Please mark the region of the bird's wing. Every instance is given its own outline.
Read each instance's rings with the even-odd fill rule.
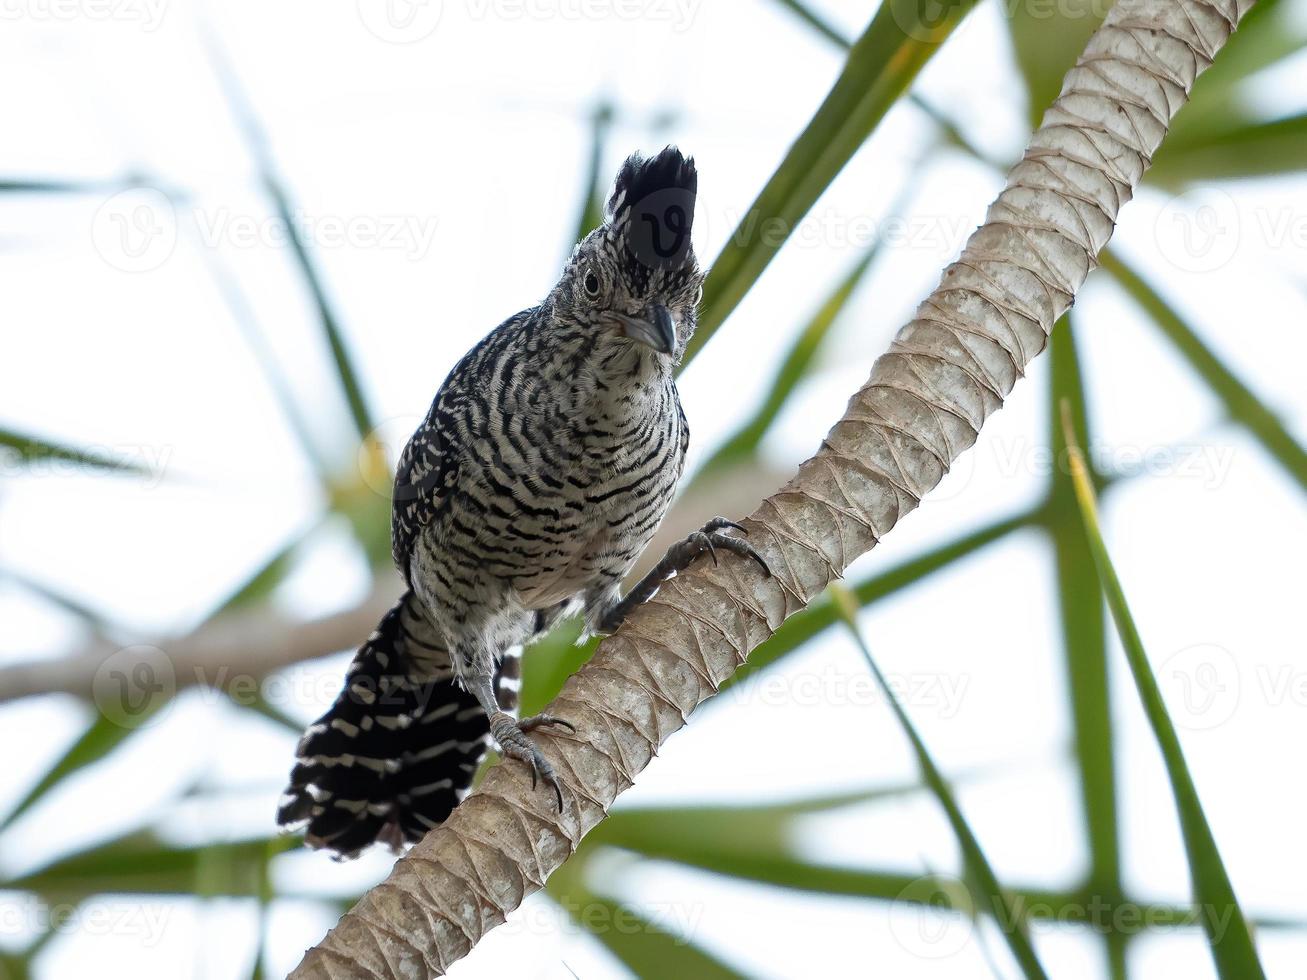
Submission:
[[[486,421],[483,413],[469,412],[469,394],[485,384],[484,375],[505,347],[514,343],[521,327],[535,310],[525,310],[507,320],[484,338],[458,362],[440,388],[427,415],[406,446],[398,461],[392,501],[392,555],[395,563],[408,582],[411,556],[419,534],[438,517],[456,484],[466,449],[463,443],[469,427],[478,419],[481,426]]]
[[[418,536],[443,508],[449,491],[456,481],[460,455],[457,439],[457,428],[449,414],[450,405],[441,403],[458,401],[448,395],[448,380],[434,401],[426,417],[408,442],[398,462],[392,501],[392,555],[396,565],[408,581],[410,559]]]

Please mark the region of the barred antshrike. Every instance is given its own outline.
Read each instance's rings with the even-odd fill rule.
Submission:
[[[633,154],[621,167],[601,225],[576,246],[560,280],[541,305],[510,317],[456,364],[399,460],[392,514],[392,554],[409,588],[356,655],[336,703],[305,732],[277,819],[283,825],[306,825],[306,841],[350,857],[377,839],[398,847],[437,826],[463,798],[491,735],[507,756],[521,760],[563,800],[560,783],[527,733],[543,726],[573,727],[545,714],[517,721],[501,680],[517,671],[511,650],[579,607],[591,632],[610,633],[667,578],[701,555],[721,548],[766,564],[747,543],[724,532],[738,526],[719,517],[671,548],[665,558],[623,598],[620,584],[668,511],[682,469],[689,437],[672,372],[694,330],[702,280],[690,241],[698,179],[693,162],[670,146],[650,159]]]

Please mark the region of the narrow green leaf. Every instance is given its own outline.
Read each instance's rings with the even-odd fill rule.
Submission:
[[[257,316],[238,280],[230,271],[215,250],[206,248],[200,251],[221,298],[254,356],[283,414],[295,435],[302,450],[313,464],[325,489],[329,486],[332,478],[331,468],[318,447],[307,419],[303,413],[283,371],[265,337]]]
[[[1181,133],[1174,142],[1168,137],[1165,151],[1160,152],[1148,176],[1151,183],[1172,188],[1202,180],[1222,180],[1298,173],[1307,157],[1307,113],[1275,120],[1253,122],[1226,115]]]
[[[1074,488],[1089,546],[1141,703],[1162,755],[1177,809],[1189,863],[1194,900],[1203,911],[1202,924],[1209,940],[1218,974],[1225,980],[1252,980],[1265,976],[1254,947],[1252,937],[1208,823],[1175,731],[1099,527],[1095,495],[1084,458],[1077,444],[1069,407],[1064,406],[1063,421]]]
[[[868,605],[908,588],[941,569],[976,552],[1013,532],[1034,525],[1043,515],[1040,507],[991,523],[886,571],[872,576],[852,588],[861,605]],[[754,650],[746,663],[721,686],[726,690],[781,660],[837,621],[837,612],[828,598],[815,603],[790,618],[767,640]]]
[[[881,6],[862,36],[852,45],[843,71],[817,111],[744,216],[713,264],[705,283],[697,330],[687,349],[681,368],[688,364],[748,292],[797,225],[846,164],[976,1],[954,0],[943,14],[932,0],[899,0]]]
[[[632,908],[597,894],[585,885],[586,863],[573,858],[550,877],[546,885],[547,892],[572,920],[584,928],[638,977],[681,976],[714,980],[734,980],[743,976],[684,937],[673,935]]]
[[[807,893],[904,902],[954,909],[970,916],[991,909],[975,907],[966,890],[940,885],[953,879],[890,870],[855,868],[816,864],[773,849],[760,850],[727,834],[710,833],[706,839],[693,824],[683,827],[673,823],[667,830],[650,824],[639,832],[620,825],[619,832],[590,844],[590,838],[622,813],[616,810],[581,846],[610,846],[655,859],[747,881]],[[1126,899],[1114,904],[1110,899],[1082,890],[1064,891],[1015,887],[1008,889],[1013,905],[1031,920],[1083,925],[1099,929],[1115,918],[1160,928],[1195,925],[1204,913],[1199,909]],[[1304,924],[1296,919],[1263,919],[1256,922],[1260,928],[1295,930]]]
[[[1047,976],[1031,945],[1024,916],[1012,897],[1000,884],[974,832],[966,820],[947,782],[931,756],[925,744],[872,655],[857,624],[859,604],[851,592],[839,583],[832,583],[829,590],[838,614],[862,654],[912,747],[924,780],[944,810],[962,851],[969,874],[975,880],[1024,976],[1044,980]]]
[[[1094,893],[1118,898],[1122,893],[1113,728],[1107,666],[1107,649],[1102,596],[1080,526],[1068,467],[1060,464],[1066,457],[1066,445],[1059,419],[1059,404],[1070,403],[1078,439],[1085,445],[1090,445],[1085,397],[1071,316],[1051,333],[1050,354],[1052,369],[1049,409],[1050,442],[1057,465],[1052,467],[1049,490],[1048,525],[1053,549],[1063,648],[1067,666],[1067,686],[1071,709],[1081,800],[1090,851],[1089,887]],[[1116,980],[1126,977],[1126,932],[1110,927],[1105,930],[1110,975]]]
[[[591,117],[591,139],[587,170],[583,185],[583,200],[570,247],[581,240],[602,222],[605,197],[609,175],[604,170],[604,150],[614,117],[613,106],[605,100],[596,107]]]
[[[155,476],[148,468],[137,463],[113,457],[95,450],[79,448],[36,436],[7,429],[0,429],[0,449],[8,450],[8,453],[0,453],[0,460],[6,455],[14,457],[21,463],[29,465],[43,461],[54,460],[67,462],[91,468],[102,469],[144,476]]]
[[[761,404],[747,421],[720,445],[696,472],[688,487],[753,454],[791,396],[808,372],[835,322],[879,254],[882,239],[878,239],[857,261],[815,311],[792,343],[774,377]]]
[[[267,559],[240,585],[214,607],[214,611],[204,621],[209,623],[216,616],[237,609],[250,607],[267,599],[293,567],[296,554],[322,526],[324,522],[320,518],[303,531],[298,533]]]
[[[1058,4],[1018,3],[1005,0],[1003,6],[1018,65],[1025,82],[1028,95],[1028,115],[1032,126],[1037,124],[1043,112],[1058,96],[1066,72],[1076,63],[1090,36],[1101,24],[1110,6],[1095,0],[1062,0]]]
[[[920,782],[912,781],[823,796],[802,798],[781,803],[733,805],[704,805],[672,807],[635,807],[616,810],[589,834],[595,843],[644,851],[661,837],[675,842],[693,838],[693,848],[711,850],[722,847],[747,852],[785,852],[795,835],[797,819],[846,807],[901,798],[924,791]]]
[[[320,326],[334,362],[338,381],[360,440],[365,440],[377,428],[365,398],[360,380],[324,282],[315,265],[294,216],[289,192],[277,172],[258,118],[239,81],[212,32],[204,32],[203,39],[214,73],[225,96],[234,119],[243,133],[261,182],[283,227],[294,258],[317,312]]]
[[[1276,416],[1262,404],[1255,394],[1228,369],[1207,347],[1181,317],[1147,282],[1112,251],[1106,249],[1099,257],[1100,263],[1150,317],[1179,353],[1199,375],[1222,403],[1232,418],[1246,428],[1303,488],[1307,490],[1307,452],[1295,440]]]
[[[558,625],[543,637],[531,643],[522,658],[522,679],[519,694],[519,703],[524,716],[537,713],[558,694],[566,680],[592,656],[599,642],[595,637],[578,645],[583,625],[579,617],[572,617]]]
[[[94,720],[30,790],[25,793],[0,823],[0,831],[7,829],[20,817],[43,799],[47,794],[83,769],[105,758],[119,747],[128,737],[141,729],[140,725],[133,728],[124,727],[97,713]],[[147,710],[153,712],[158,706],[152,703]],[[145,722],[145,716],[141,716],[140,721]]]
[[[220,860],[225,870],[220,881],[211,877],[210,886],[226,894],[256,896],[259,892],[259,869],[270,850],[276,855],[300,846],[291,836],[190,846],[174,846],[149,833],[136,833],[88,848],[8,882],[6,888],[30,891],[49,897],[68,899],[113,892],[172,894],[192,894],[202,862]]]
[[[1170,145],[1174,140],[1183,143],[1211,127],[1223,128],[1248,123],[1248,102],[1245,83],[1250,77],[1299,51],[1307,41],[1307,35],[1291,10],[1279,0],[1260,0],[1240,21],[1239,29],[1221,50],[1221,55],[1199,78],[1194,87],[1189,104],[1176,119],[1154,165],[1171,155]],[[1145,180],[1153,180],[1152,170]]]
[[[57,587],[34,579],[25,574],[9,570],[1,570],[0,579],[7,579],[55,607],[83,622],[98,637],[102,638],[113,632],[122,632],[121,628],[112,623],[103,613]]]
[[[819,34],[837,46],[847,49],[850,45],[850,41],[841,32],[800,0],[776,0],[779,4],[787,9]]]
[[[40,178],[22,179],[0,179],[0,193],[33,194],[81,194],[99,192],[106,190],[123,189],[141,185],[135,180],[127,180],[110,182],[98,181],[72,181]]]

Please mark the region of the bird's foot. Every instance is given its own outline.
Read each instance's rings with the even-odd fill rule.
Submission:
[[[559,812],[563,812],[563,801],[561,785],[552,766],[526,733],[547,725],[558,725],[575,733],[575,726],[564,720],[547,715],[538,715],[518,721],[505,712],[498,712],[490,720],[491,733],[505,755],[520,760],[531,767],[533,790],[541,780],[553,789],[556,795]]]
[[[747,535],[747,530],[739,524],[721,517],[714,517],[699,530],[688,535],[685,539],[672,545],[664,559],[670,571],[681,572],[686,570],[695,559],[706,553],[712,558],[714,565],[718,564],[717,553],[719,548],[756,562],[765,576],[770,577],[771,571],[765,560],[747,541],[726,534],[726,529],[733,529]]]
[[[684,571],[701,555],[708,554],[717,565],[717,550],[724,550],[755,561],[768,578],[772,574],[765,560],[748,542],[725,533],[728,528],[748,534],[741,525],[721,517],[715,517],[698,530],[671,546],[661,561],[621,600],[617,603],[597,622],[596,631],[608,635],[617,630],[632,609],[650,599],[662,583],[673,575]]]

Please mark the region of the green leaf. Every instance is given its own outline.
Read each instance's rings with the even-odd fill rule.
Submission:
[[[34,579],[24,574],[10,570],[2,570],[0,574],[0,579],[7,579],[11,581],[55,607],[83,622],[98,637],[103,638],[112,632],[119,633],[123,632],[122,628],[112,623],[103,613],[57,587]]]
[[[65,461],[90,468],[102,469],[144,476],[155,476],[148,467],[104,454],[94,450],[75,447],[25,433],[0,428],[0,448],[9,450],[9,455],[15,455],[18,461],[28,465],[42,461],[51,460]]]
[[[275,355],[265,338],[257,316],[238,280],[232,275],[215,250],[206,248],[200,251],[223,301],[255,358],[283,414],[295,435],[302,450],[313,464],[324,487],[329,487],[332,476],[330,466],[318,447],[307,419],[304,415]]]
[[[608,176],[604,169],[604,150],[614,117],[614,109],[610,102],[602,101],[595,109],[591,117],[591,139],[587,170],[583,186],[584,196],[571,244],[577,243],[602,222]]]
[[[597,637],[578,645],[583,625],[579,617],[574,616],[558,624],[543,637],[531,643],[522,656],[522,679],[519,694],[519,702],[523,716],[538,713],[558,694],[566,680],[592,656],[599,642]]]
[[[1206,383],[1234,420],[1244,426],[1303,488],[1307,490],[1307,453],[1290,434],[1277,417],[1261,403],[1257,396],[1222,363],[1180,316],[1147,282],[1112,251],[1106,249],[1099,257],[1100,263],[1150,317],[1179,353]]]
[[[1049,421],[1053,459],[1060,463],[1052,468],[1049,491],[1048,524],[1053,549],[1063,648],[1067,666],[1067,689],[1071,708],[1081,801],[1090,851],[1089,890],[1118,899],[1122,892],[1113,728],[1107,668],[1107,649],[1102,596],[1080,526],[1068,467],[1059,464],[1066,458],[1066,445],[1059,419],[1059,404],[1070,404],[1078,438],[1084,445],[1090,445],[1084,389],[1070,316],[1053,330],[1049,348],[1052,368]],[[1111,977],[1121,980],[1126,976],[1125,952],[1127,933],[1110,926],[1104,930]]]
[[[796,0],[776,0],[779,4],[787,9],[819,34],[837,46],[847,49],[850,45],[850,41],[836,28],[817,14],[807,5]]]
[[[187,846],[172,846],[150,832],[131,834],[81,851],[10,881],[6,887],[35,892],[47,897],[66,900],[104,893],[192,894],[202,867],[219,861],[224,870],[221,876],[208,878],[208,884],[223,894],[257,896],[260,892],[260,869],[268,854],[278,854],[298,847],[298,841],[287,837]]]
[[[323,526],[323,521],[318,520],[302,532],[298,533],[266,560],[240,585],[231,592],[228,597],[217,604],[213,612],[205,620],[210,623],[215,616],[237,609],[250,607],[265,601],[285,578],[293,566],[296,553]]]
[[[863,656],[911,745],[924,780],[942,807],[960,846],[969,875],[977,882],[981,895],[986,902],[1024,976],[1044,980],[1047,976],[1034,951],[1021,909],[1000,884],[974,832],[966,820],[947,782],[931,756],[925,744],[872,655],[857,624],[859,605],[852,593],[839,583],[833,583],[828,589],[841,619]]]
[[[1004,0],[1003,5],[1019,68],[1027,86],[1029,120],[1033,127],[1059,94],[1065,74],[1077,61],[1091,35],[1100,25],[1110,5],[1094,0],[1061,0],[1057,2],[1015,2]]]
[[[681,842],[696,850],[732,849],[757,853],[786,850],[796,833],[795,822],[799,818],[851,806],[894,799],[921,792],[923,788],[919,782],[913,781],[817,797],[808,797],[780,803],[733,805],[704,805],[673,807],[635,807],[618,809],[592,831],[587,840],[649,853],[649,848],[657,848],[659,839]]]
[[[98,713],[92,722],[55,763],[19,801],[0,822],[0,831],[7,829],[20,817],[43,799],[47,794],[84,768],[104,759],[120,746],[128,737],[141,729],[139,725],[133,728],[126,728]],[[151,712],[161,705],[152,704],[146,709]],[[145,715],[139,720],[144,723]]]
[[[1245,83],[1250,77],[1299,51],[1307,41],[1307,35],[1291,10],[1279,0],[1260,0],[1240,21],[1239,29],[1222,49],[1220,55],[1195,83],[1190,102],[1174,121],[1165,144],[1154,163],[1163,162],[1171,155],[1173,142],[1184,143],[1211,127],[1224,128],[1248,123],[1248,99],[1244,96]],[[1154,180],[1151,170],[1146,180]]]
[[[1167,138],[1165,151],[1159,153],[1149,177],[1151,183],[1173,188],[1196,181],[1231,179],[1297,173],[1307,157],[1307,113],[1286,118],[1263,122],[1250,122],[1226,116],[1203,127],[1182,132],[1174,139]]]
[[[976,0],[952,0],[941,17],[936,0],[892,0],[882,5],[862,36],[853,44],[839,78],[728,240],[707,276],[696,332],[688,346],[681,368],[687,366],[754,284],[796,226],[872,132],[891,107],[974,4]]]
[[[1084,458],[1077,444],[1069,407],[1064,407],[1063,420],[1075,493],[1094,564],[1146,716],[1160,749],[1176,804],[1189,865],[1195,903],[1208,913],[1201,917],[1219,975],[1225,980],[1251,980],[1266,976],[1257,957],[1250,932],[1207,821],[1180,744],[1102,536],[1098,520],[1095,495]]]
[[[869,605],[920,582],[939,570],[978,551],[1013,532],[1033,525],[1042,518],[1042,508],[1037,508],[991,523],[886,571],[869,577],[852,588],[861,605]],[[837,621],[837,612],[828,598],[814,603],[789,619],[767,640],[757,647],[743,666],[723,684],[721,690],[726,690],[781,660]]]
[[[276,171],[265,137],[254,110],[224,54],[211,34],[205,34],[204,43],[215,74],[235,120],[244,135],[260,180],[284,228],[294,258],[318,315],[318,320],[335,365],[338,382],[360,440],[367,440],[376,427],[365,398],[360,380],[324,282],[315,265],[294,216],[289,192]]]
[[[751,456],[755,451],[790,397],[807,374],[835,322],[878,255],[882,239],[878,239],[849,270],[814,313],[792,343],[773,379],[761,404],[750,419],[722,443],[696,472],[688,486],[716,473],[729,466]]]
[[[546,885],[547,892],[577,924],[585,928],[637,977],[682,976],[715,980],[734,980],[743,976],[693,943],[686,937],[674,936],[630,907],[596,894],[585,885],[586,861],[573,858],[551,876]]]

